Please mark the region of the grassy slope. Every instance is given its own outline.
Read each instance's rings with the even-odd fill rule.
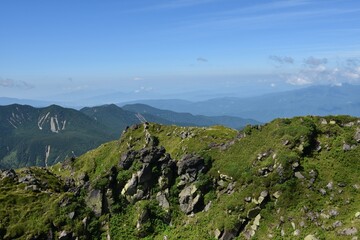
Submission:
[[[178,189],[174,186],[170,190],[170,207],[171,225],[169,226],[160,219],[167,215],[153,200],[142,200],[134,204],[116,203],[121,210],[110,215],[103,216],[104,220],[110,216],[110,231],[114,239],[136,239],[136,222],[142,208],[150,208],[153,214],[151,225],[147,229],[147,239],[162,239],[165,234],[170,239],[213,239],[215,229],[232,229],[240,218],[245,218],[249,209],[255,207],[255,203],[246,203],[243,198],[248,197],[258,198],[261,191],[266,189],[272,194],[278,191],[282,194],[277,201],[273,196],[261,213],[260,225],[254,239],[267,239],[271,236],[275,239],[302,239],[309,234],[314,234],[320,239],[343,239],[337,234],[341,229],[360,226],[360,219],[355,219],[355,213],[360,211],[360,190],[356,187],[360,185],[358,174],[360,170],[360,149],[353,137],[358,126],[357,119],[343,116],[335,117],[326,117],[328,124],[321,124],[322,118],[316,117],[300,117],[292,119],[279,119],[260,127],[247,127],[242,131],[247,137],[240,138],[237,131],[223,127],[197,128],[165,126],[150,123],[148,130],[154,141],[158,141],[160,146],[164,146],[173,159],[178,160],[186,153],[196,153],[212,160],[212,167],[203,179],[205,183],[210,184],[207,180],[219,177],[219,172],[229,175],[237,182],[234,194],[218,194],[214,189],[204,196],[205,203],[212,202],[209,212],[200,212],[191,217],[187,216],[180,211],[177,200]],[[81,156],[68,168],[63,168],[58,164],[51,168],[54,173],[63,177],[74,176],[75,180],[84,173],[88,174],[91,184],[95,187],[101,187],[111,168],[118,165],[121,154],[131,149],[139,150],[145,146],[144,128],[140,125],[125,132],[120,140],[107,143]],[[117,178],[120,182],[129,179],[138,166],[133,166],[128,170],[119,172]],[[274,166],[282,166],[281,175],[276,169],[266,176],[259,175],[259,169]],[[299,170],[305,179],[294,178],[293,164],[297,161],[300,165]],[[312,171],[319,173],[314,183],[309,189],[309,181]],[[347,152],[343,150],[344,143],[357,146]],[[2,192],[1,196],[19,191],[15,188]],[[332,225],[337,221],[341,221],[343,226],[335,228]],[[299,231],[299,236],[294,236],[293,223]],[[55,201],[56,194],[53,198],[48,197],[42,201]],[[338,216],[331,216],[331,210],[337,210]],[[316,215],[316,220],[310,220],[309,215]],[[354,126],[343,126],[350,122],[355,122]],[[326,188],[329,182],[333,183],[332,189]],[[258,155],[263,153],[267,155],[258,160]],[[12,209],[21,206],[17,203],[13,203]],[[321,194],[319,189],[326,189],[326,194]],[[222,144],[233,142],[225,148]],[[19,195],[27,194],[20,191]],[[241,234],[238,239],[244,239]],[[316,149],[321,145],[321,150]]]

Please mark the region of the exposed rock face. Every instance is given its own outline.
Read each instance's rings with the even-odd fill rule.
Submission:
[[[13,180],[17,178],[17,175],[13,169],[8,169],[10,170],[4,170],[0,172],[1,174],[1,179],[5,179],[6,178],[11,179]]]
[[[357,142],[358,143],[360,143],[360,128],[356,128],[358,129],[356,130],[354,138]]]
[[[136,189],[138,182],[138,178],[137,174],[134,173],[132,176],[132,177],[125,185],[121,192],[122,195],[134,195],[136,193]]]
[[[178,175],[180,175],[185,173],[194,174],[192,173],[204,172],[205,170],[205,162],[203,158],[193,155],[185,155],[181,160],[177,162],[178,171]]]
[[[233,239],[238,236],[240,231],[243,227],[246,222],[244,219],[240,219],[235,225],[233,229],[228,230],[224,230],[223,234],[221,235],[220,240],[229,240]]]
[[[136,201],[148,196],[148,192],[151,187],[157,183],[154,179],[158,179],[159,184],[161,189],[165,189],[169,183],[172,179],[173,175],[175,163],[173,162],[168,154],[165,154],[165,149],[162,147],[159,148],[153,146],[149,148],[144,148],[137,152],[133,151],[123,155],[122,159],[119,164],[128,169],[134,161],[138,160],[141,165],[141,169],[132,175],[123,188],[121,192],[122,195],[127,196],[128,199],[132,201]]]
[[[309,234],[311,235],[307,235],[304,239],[305,240],[318,240],[318,238],[317,238],[313,235]]]
[[[103,201],[102,203],[102,201],[103,195],[101,191],[102,190],[94,189],[88,192],[90,193],[88,194],[86,203],[88,206],[88,207],[92,209],[96,216],[101,216],[102,212]]]
[[[122,154],[120,160],[119,165],[122,169],[126,170],[129,169],[134,161],[137,154],[137,152],[135,151],[129,150],[131,151]]]
[[[338,232],[338,234],[348,236],[355,236],[358,232],[357,228],[355,227],[349,227],[351,228],[346,228]]]
[[[166,194],[162,192],[158,192],[156,196],[156,200],[158,201],[160,206],[166,211],[168,211],[170,207],[170,205],[167,199]]]
[[[201,196],[202,195],[198,192],[196,191],[198,190],[196,186],[193,184],[184,188],[179,194],[179,198],[180,208],[184,213],[188,214],[194,211],[198,211],[199,210],[198,208],[200,204]]]

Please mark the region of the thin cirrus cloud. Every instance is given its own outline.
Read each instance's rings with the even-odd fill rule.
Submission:
[[[212,2],[221,1],[219,0],[173,0],[171,1],[167,1],[163,3],[157,4],[151,6],[147,6],[142,8],[135,9],[134,11],[147,11],[166,10],[177,9],[182,8],[191,7],[199,5],[207,4]]]
[[[280,56],[273,55],[269,56],[269,59],[276,63],[281,64],[294,64],[294,59],[292,57],[284,56]]]
[[[0,79],[0,87],[10,88],[23,89],[25,90],[34,88],[34,85],[31,84],[24,81],[20,81],[11,79]]]
[[[140,81],[145,79],[141,77],[136,76],[138,77],[134,77],[133,80],[136,81]]]
[[[213,12],[196,16],[182,23],[183,27],[196,28],[210,27],[213,28],[241,28],[245,29],[264,28],[272,28],[276,25],[281,26],[295,22],[301,21],[303,23],[313,24],[313,19],[342,15],[346,16],[348,14],[360,12],[360,8],[345,6],[342,8],[324,8],[324,3],[309,1],[275,1],[275,2],[251,5],[247,7],[243,7],[230,10]]]
[[[201,57],[199,57],[195,60],[197,60],[197,62],[208,62],[208,59]]]

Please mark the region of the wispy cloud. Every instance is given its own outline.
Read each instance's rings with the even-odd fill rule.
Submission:
[[[0,78],[0,87],[10,88],[25,89],[25,90],[34,88],[34,85],[31,84],[24,81],[20,81],[11,79],[4,79]]]
[[[332,8],[330,7],[324,8],[324,3],[312,1],[277,1],[261,4],[256,4],[244,7],[239,7],[232,10],[214,12],[196,16],[182,23],[183,27],[196,28],[210,27],[215,28],[242,28],[246,29],[263,28],[278,26],[277,27],[290,24],[294,21],[302,20],[302,23],[313,23],[314,18],[319,19],[327,17],[342,15],[353,13],[360,12],[360,8],[351,8],[346,6],[343,8]]]
[[[316,68],[322,65],[328,64],[326,63],[328,62],[327,58],[316,58],[312,56],[304,60],[304,64],[309,67],[312,68]]]
[[[208,62],[208,59],[201,57],[199,57],[195,60],[197,60],[197,62]]]
[[[268,57],[270,58],[269,59],[273,61],[278,64],[292,64],[294,63],[294,59],[292,57],[284,56],[280,56],[272,55]]]
[[[144,78],[137,76],[138,77],[134,77],[133,80],[135,81],[139,81],[144,80]]]
[[[281,74],[282,78],[288,83],[294,85],[324,84],[339,85],[343,83],[360,83],[360,59],[356,59],[352,58],[343,60],[336,63],[332,63],[326,58],[317,58],[312,56],[303,60],[303,64],[298,66],[296,71],[292,73],[286,73]],[[284,66],[282,70],[286,72],[289,70]]]

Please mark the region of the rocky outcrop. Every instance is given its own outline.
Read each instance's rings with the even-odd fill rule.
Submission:
[[[180,208],[184,213],[188,214],[192,212],[196,212],[200,210],[199,207],[203,205],[201,197],[202,197],[195,184],[191,184],[183,189],[179,194],[179,200]]]
[[[10,170],[5,170],[1,171],[0,169],[1,179],[1,180],[6,179],[15,180],[17,179],[17,175],[15,171],[12,169],[8,169]]]
[[[90,190],[87,196],[87,198],[86,203],[89,208],[92,209],[96,216],[99,217],[103,212],[103,195],[101,191],[102,190],[94,189],[92,190]]]

